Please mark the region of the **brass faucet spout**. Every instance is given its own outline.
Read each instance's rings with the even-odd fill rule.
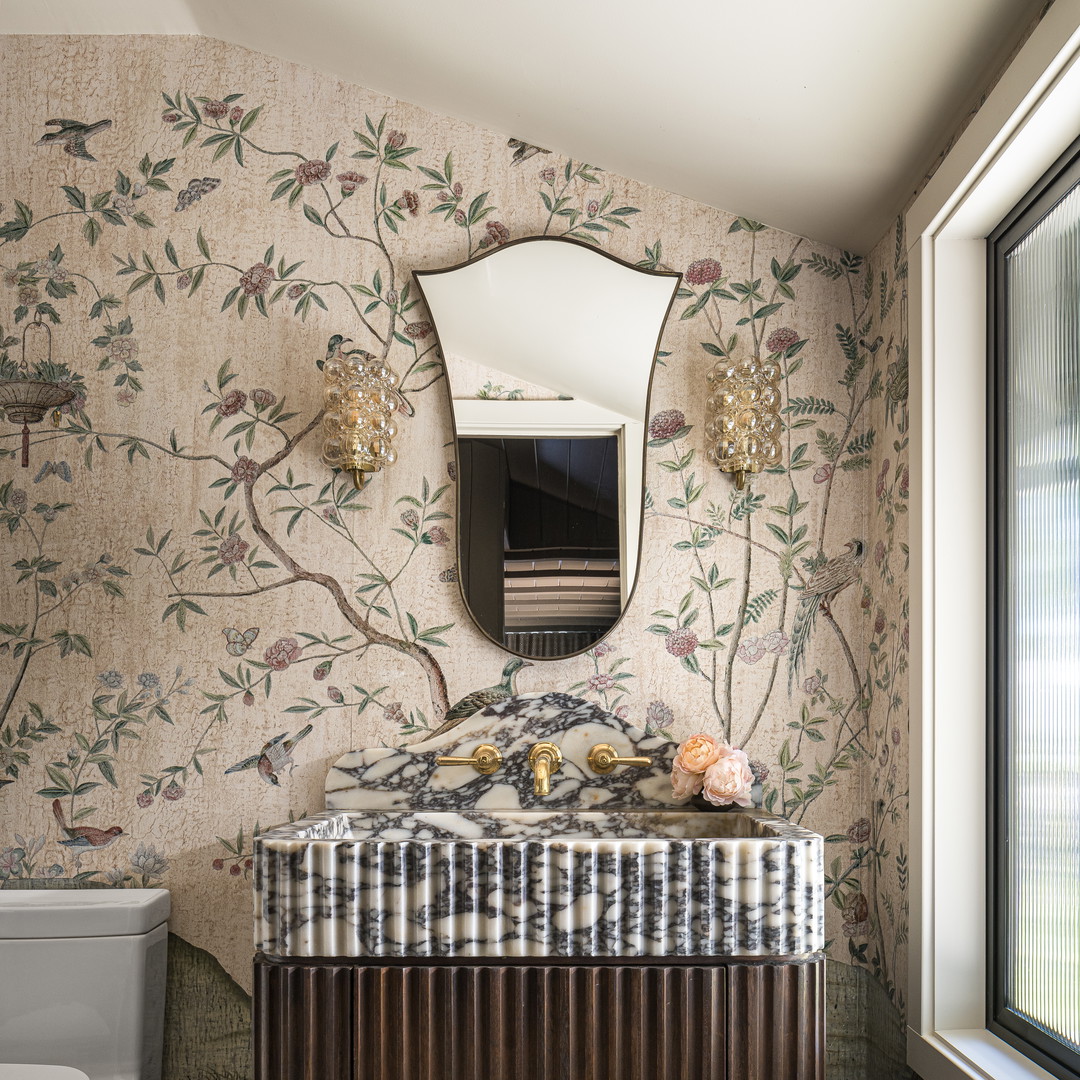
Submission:
[[[529,753],[529,762],[534,774],[534,794],[539,797],[547,797],[550,793],[550,775],[558,770],[562,762],[562,754],[558,747],[550,742],[541,742],[534,745]]]

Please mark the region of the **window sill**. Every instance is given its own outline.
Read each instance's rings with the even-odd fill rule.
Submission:
[[[922,1080],[1056,1080],[1053,1076],[985,1029],[973,1029],[938,1031],[927,1037],[908,1029],[908,1062]]]

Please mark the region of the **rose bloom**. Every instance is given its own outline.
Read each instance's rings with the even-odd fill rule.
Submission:
[[[218,552],[219,558],[224,565],[231,565],[241,561],[244,557],[250,545],[242,540],[237,532],[229,536],[219,547]]]
[[[203,112],[206,117],[217,120],[222,118],[229,112],[229,107],[226,103],[219,101],[204,103]]]
[[[766,647],[763,641],[757,637],[749,637],[744,639],[737,649],[735,654],[744,662],[751,665],[756,663],[765,655]]]
[[[302,650],[295,638],[282,638],[274,642],[264,653],[264,660],[273,670],[282,671],[301,656]]]
[[[433,545],[441,547],[446,545],[449,541],[449,534],[440,526],[432,526],[429,531],[428,535]]]
[[[338,174],[336,178],[344,192],[354,192],[358,187],[367,182],[367,177],[354,171],[348,171],[341,174]]]
[[[189,273],[184,273],[176,278],[176,288],[181,291],[189,287],[193,278]]]
[[[249,296],[265,294],[275,277],[274,271],[267,265],[263,263],[256,263],[240,277],[240,285],[245,295]]]
[[[463,210],[457,210],[454,214],[454,220],[457,225],[464,227],[467,222],[467,218]]]
[[[587,681],[590,690],[598,691],[612,688],[616,685],[614,677],[608,674],[600,673],[590,675]]]
[[[289,286],[286,295],[289,300],[296,300],[304,293],[306,286],[301,283],[295,283]]]
[[[707,733],[699,733],[689,738],[678,747],[674,762],[687,772],[702,773],[720,759],[723,751],[722,743]]]
[[[247,401],[247,395],[242,391],[238,390],[234,390],[227,393],[217,407],[217,410],[222,416],[229,417],[234,415],[243,409]]]
[[[688,799],[700,792],[703,782],[703,774],[695,772],[691,772],[682,767],[676,759],[673,763],[671,777],[674,798],[682,800]]]
[[[166,123],[174,123],[180,120],[181,118],[180,114],[170,111],[162,112],[162,121]]]
[[[229,117],[230,123],[234,124],[240,121],[244,114],[244,110],[239,106],[233,106],[229,112]]]
[[[556,176],[556,170],[552,167],[546,167],[539,172],[540,179],[546,183],[553,184]]]
[[[746,807],[752,805],[751,790],[753,783],[753,775],[746,753],[740,749],[727,747],[723,749],[721,758],[705,771],[702,790],[704,797],[715,805],[725,805],[734,804]]]
[[[405,335],[414,340],[421,340],[431,334],[433,328],[430,322],[425,320],[407,324],[404,328]]]
[[[277,400],[276,395],[270,390],[263,388],[254,388],[251,393],[251,397],[255,404],[262,407],[268,407],[274,405]]]
[[[407,209],[411,216],[417,216],[419,212],[419,199],[416,193],[410,190],[405,190],[397,201],[397,206],[402,209]]]
[[[327,180],[331,174],[331,167],[329,163],[320,159],[303,161],[295,167],[294,174],[296,179],[302,186],[309,186]]]
[[[398,149],[402,147],[406,140],[406,134],[395,129],[391,129],[386,136],[386,146],[391,149]]]
[[[239,483],[254,483],[257,479],[259,474],[258,469],[258,464],[251,458],[244,456],[240,456],[234,464],[231,470],[231,476],[233,481]]]

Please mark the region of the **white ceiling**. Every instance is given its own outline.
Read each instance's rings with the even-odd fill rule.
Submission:
[[[670,4],[640,0],[299,0],[0,0],[0,33],[94,34],[201,33],[307,65],[368,88],[492,129],[735,213],[863,253],[878,240],[990,76],[995,72],[1046,0],[685,0]]]

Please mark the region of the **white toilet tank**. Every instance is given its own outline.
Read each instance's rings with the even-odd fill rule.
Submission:
[[[82,1071],[92,1080],[160,1080],[165,987],[169,893],[162,889],[23,890],[0,888],[0,1062],[65,1066]]]

